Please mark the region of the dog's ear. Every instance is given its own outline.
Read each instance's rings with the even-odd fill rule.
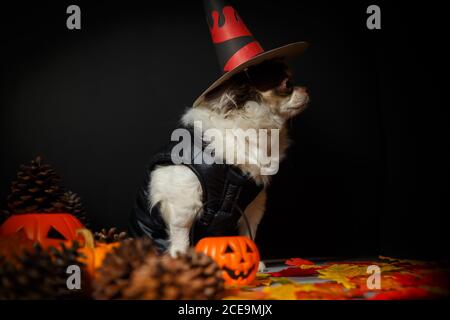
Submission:
[[[260,94],[254,87],[250,85],[247,78],[241,73],[233,77],[220,86],[209,92],[205,97],[205,102],[209,104],[217,111],[222,114],[228,114],[230,111],[244,108],[246,103],[249,101],[253,101],[260,102]]]

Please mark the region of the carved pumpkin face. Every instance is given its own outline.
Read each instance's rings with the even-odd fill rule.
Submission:
[[[0,235],[10,235],[19,232],[24,232],[24,233],[28,239],[39,242],[45,249],[50,246],[57,247],[62,243],[70,244],[72,240],[76,240],[77,236],[76,230],[83,227],[80,221],[71,214],[61,213],[52,213],[48,214],[36,213],[32,213],[28,214],[20,214],[14,215],[7,219],[0,228]]]
[[[246,237],[240,236],[234,236],[232,237],[211,237],[201,239],[196,246],[196,251],[204,253],[214,259],[217,264],[223,269],[223,277],[226,283],[230,285],[250,285],[255,279],[258,268],[260,258],[258,249],[253,241]]]

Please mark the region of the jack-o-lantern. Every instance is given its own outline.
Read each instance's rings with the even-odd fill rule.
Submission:
[[[260,259],[259,252],[255,243],[249,238],[242,236],[232,236],[228,237],[210,237],[201,239],[196,246],[196,251],[201,252],[211,257],[223,270],[223,277],[226,283],[230,285],[237,285],[239,286],[251,284],[255,279]]]
[[[19,214],[13,215],[6,220],[0,228],[0,235],[6,236],[21,232],[25,234],[28,239],[39,242],[45,249],[50,246],[57,247],[62,243],[69,245],[72,240],[76,240],[77,236],[76,230],[84,227],[80,221],[77,218],[70,214],[64,213],[50,213],[46,214],[40,213],[30,213],[26,214]]]
[[[91,278],[95,278],[95,274],[96,270],[101,266],[103,261],[107,254],[113,250],[113,248],[120,246],[120,242],[108,243],[110,244],[102,243],[95,243],[94,238],[91,232],[87,229],[78,229],[77,234],[81,237],[82,247],[78,251],[84,255],[79,261],[82,262],[86,265],[86,269]]]

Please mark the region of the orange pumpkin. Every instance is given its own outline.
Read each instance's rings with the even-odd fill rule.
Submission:
[[[40,213],[30,213],[26,214],[17,214],[10,217],[6,220],[0,228],[0,235],[7,236],[23,231],[28,239],[39,242],[45,249],[50,246],[57,247],[62,243],[68,245],[77,238],[76,230],[84,227],[78,219],[72,215],[67,213],[50,213],[46,214]]]
[[[230,285],[236,285],[241,286],[250,284],[255,280],[260,258],[259,252],[255,243],[249,238],[242,236],[232,236],[228,237],[210,237],[201,239],[196,246],[196,252],[202,252],[211,257],[223,270],[223,277],[226,283]]]
[[[0,261],[2,257],[12,262],[16,256],[18,252],[27,251],[32,250],[34,242],[28,239],[23,232],[19,232],[14,234],[6,236],[0,236]]]
[[[84,245],[78,251],[85,256],[79,260],[86,265],[86,269],[91,278],[95,278],[96,270],[101,266],[106,255],[113,250],[113,248],[117,247],[121,244],[118,242],[108,244],[104,243],[96,243],[95,245],[94,238],[92,232],[87,229],[83,228],[84,229],[78,229],[77,233],[81,238]]]

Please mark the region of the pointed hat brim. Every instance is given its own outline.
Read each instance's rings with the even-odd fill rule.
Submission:
[[[193,108],[199,106],[202,102],[206,94],[207,94],[212,90],[216,88],[228,80],[233,76],[243,71],[247,68],[261,63],[268,60],[277,59],[290,59],[297,56],[301,54],[306,50],[308,46],[308,42],[296,42],[284,46],[267,51],[257,55],[233,69],[224,74],[211,85],[197,98],[193,104]]]

